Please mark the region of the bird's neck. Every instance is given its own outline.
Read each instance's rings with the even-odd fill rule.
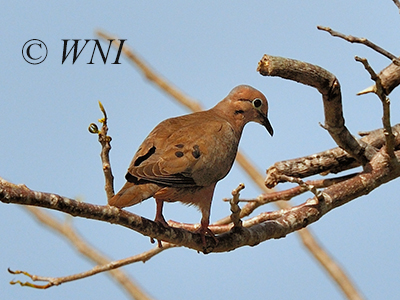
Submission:
[[[243,129],[246,123],[243,115],[239,113],[235,113],[234,109],[232,109],[232,106],[228,105],[222,101],[221,102],[211,109],[210,110],[212,113],[220,117],[226,121],[230,124],[238,139],[240,139]]]

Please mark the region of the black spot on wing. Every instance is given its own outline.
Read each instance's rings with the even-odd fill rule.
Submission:
[[[175,156],[179,158],[184,156],[184,153],[181,151],[176,151],[175,154]]]
[[[177,144],[175,145],[177,148],[181,148],[180,149],[184,147],[184,145],[182,144]]]
[[[192,154],[195,159],[198,159],[200,157],[201,153],[198,145],[194,145],[196,146],[193,146],[194,151],[193,149]]]
[[[137,158],[134,163],[134,166],[138,166],[144,161],[149,158],[149,157],[155,153],[156,149],[156,147],[154,146],[150,148],[148,152],[144,155]]]

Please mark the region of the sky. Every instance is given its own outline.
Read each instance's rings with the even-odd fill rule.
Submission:
[[[312,88],[278,78],[261,77],[255,70],[264,53],[302,60],[321,66],[336,75],[341,84],[346,125],[353,134],[381,127],[381,103],[375,95],[356,96],[357,92],[371,85],[370,77],[354,56],[366,57],[377,72],[390,64],[389,60],[362,45],[348,43],[316,29],[317,25],[327,26],[344,33],[367,38],[397,55],[400,15],[392,1],[249,1],[70,1],[66,2],[30,1],[9,1],[2,4],[0,74],[0,138],[0,176],[16,184],[22,183],[34,190],[50,192],[96,204],[106,204],[97,136],[88,133],[87,126],[102,117],[97,102],[103,102],[109,117],[109,135],[113,137],[110,157],[117,190],[123,185],[125,172],[137,148],[153,127],[166,118],[184,114],[189,112],[151,84],[122,56],[119,64],[112,64],[118,52],[110,49],[110,58],[105,65],[97,52],[89,65],[95,41],[90,42],[73,65],[70,57],[62,64],[63,39],[96,39],[95,30],[102,29],[122,39],[163,76],[207,108],[214,106],[236,85],[249,84],[262,91],[269,100],[269,118],[275,130],[273,138],[258,124],[247,124],[239,147],[262,173],[275,162],[308,155],[335,147],[334,140],[317,124],[324,121],[321,96]],[[184,248],[168,250],[147,262],[130,265],[123,269],[155,299],[317,299],[343,299],[342,293],[304,248],[295,233],[283,239],[267,241],[255,247],[244,247],[228,253],[206,255]],[[367,299],[390,299],[399,294],[400,260],[398,253],[400,238],[395,229],[400,227],[398,188],[399,180],[395,180],[360,198],[330,212],[308,228],[346,271]],[[42,276],[64,276],[91,269],[93,265],[81,256],[63,239],[36,222],[26,210],[17,205],[0,203],[0,298],[8,300],[21,299],[128,299],[125,293],[105,273],[42,291],[10,285],[8,281],[26,278],[9,274],[7,268],[23,270]],[[67,218],[62,213],[51,213],[60,220],[68,219],[88,242],[113,259],[121,259],[153,248],[148,238],[119,226],[77,218]],[[217,185],[211,212],[211,222],[229,214],[229,205],[223,201],[240,182],[246,183],[243,198],[256,197],[261,192],[236,164],[229,175]],[[31,65],[22,58],[22,46],[31,39],[39,39],[47,45],[48,55],[41,64]],[[200,221],[200,213],[194,208],[175,203],[165,205],[165,219],[194,223]],[[152,219],[155,213],[155,202],[150,199],[128,210]],[[399,91],[390,94],[393,125],[400,120]],[[272,205],[258,209],[255,213],[274,210]],[[305,195],[293,202],[298,204],[311,196]],[[278,188],[293,187],[288,184]]]

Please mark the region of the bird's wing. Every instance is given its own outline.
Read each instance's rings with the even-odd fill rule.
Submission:
[[[229,167],[219,165],[220,160],[224,161],[224,155],[231,150],[226,149],[226,141],[222,141],[226,135],[233,135],[230,125],[222,119],[214,117],[208,113],[203,112],[165,120],[158,125],[149,135],[144,141],[135,155],[128,170],[127,179],[130,181],[140,180],[157,183],[165,186],[182,187],[191,187],[208,185],[216,182],[228,173],[233,161],[228,163]]]

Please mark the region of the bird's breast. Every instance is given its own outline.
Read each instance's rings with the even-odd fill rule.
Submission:
[[[198,185],[205,186],[209,185],[218,181],[225,177],[229,172],[235,159],[238,147],[239,140],[232,129],[228,126],[222,130],[215,132],[213,136],[209,137],[208,143],[204,145],[204,152],[201,146],[198,151],[205,154],[204,155],[200,155],[198,163],[193,170],[193,178]]]

